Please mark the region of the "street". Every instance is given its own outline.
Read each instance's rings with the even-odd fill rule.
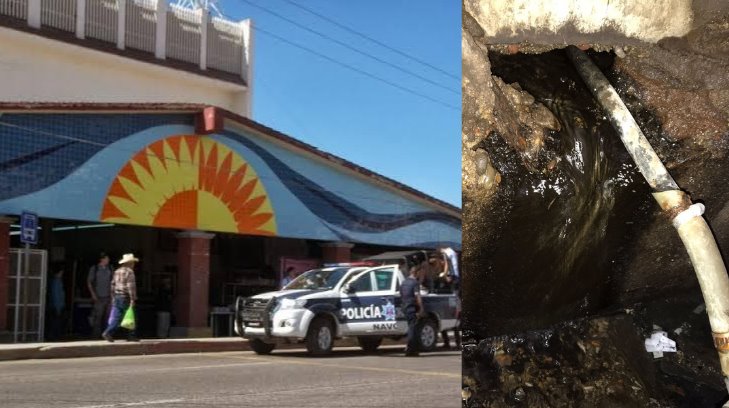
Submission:
[[[71,407],[75,408],[158,407],[379,407],[456,407],[461,405],[460,389],[461,367],[460,351],[446,351],[422,354],[417,358],[405,358],[400,347],[383,347],[379,353],[368,355],[355,348],[335,349],[331,357],[311,358],[302,350],[282,350],[267,356],[259,356],[251,352],[237,352],[43,360],[31,360],[0,363],[0,399],[3,407]]]

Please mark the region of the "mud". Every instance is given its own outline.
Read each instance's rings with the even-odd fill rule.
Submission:
[[[705,313],[691,313],[701,299],[691,264],[676,233],[651,196],[647,184],[637,172],[614,131],[557,43],[490,44],[487,32],[466,12],[464,16],[463,65],[464,322],[467,345],[464,351],[464,406],[515,406],[649,406],[664,407],[713,406],[726,397]],[[700,22],[685,37],[661,39],[657,44],[581,44],[612,83],[680,187],[708,208],[705,215],[723,253],[729,252],[729,156],[729,20],[720,5],[698,2],[705,6],[695,14]],[[655,324],[674,332],[668,335],[679,343],[679,352],[654,361],[641,347]]]
[[[464,127],[464,280],[464,316],[479,336],[492,336],[533,328],[543,328],[563,320],[588,316],[602,309],[694,289],[697,284],[685,252],[675,232],[652,199],[650,192],[604,115],[560,49],[540,54],[497,52],[486,44],[475,22],[464,15]],[[729,72],[725,55],[729,50],[729,19],[722,16],[693,31],[683,38],[640,47],[619,47],[610,52],[588,51],[621,95],[651,143],[681,187],[707,206],[707,217],[723,250],[729,249],[729,188],[723,180],[729,169],[729,105]]]
[[[641,305],[633,309],[603,316],[566,322],[549,329],[493,338],[465,345],[463,390],[464,406],[473,407],[712,407],[720,406],[726,398],[718,361],[713,353],[706,353],[705,341],[712,335],[704,312],[693,313],[701,294],[695,293],[678,300]],[[657,329],[668,332],[669,337],[677,342],[678,351],[656,359],[644,350],[644,339]]]

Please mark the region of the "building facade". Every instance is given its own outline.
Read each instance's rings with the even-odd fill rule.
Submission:
[[[146,252],[150,282],[163,271],[173,271],[178,296],[175,308],[179,326],[200,333],[208,326],[208,306],[225,306],[232,301],[225,293],[227,284],[246,282],[260,278],[272,280],[258,286],[273,287],[282,270],[280,258],[332,262],[351,261],[353,248],[360,247],[370,252],[395,248],[432,248],[446,246],[460,249],[461,234],[459,209],[224,109],[192,105],[50,105],[0,105],[0,214],[12,217],[28,210],[53,223],[47,224],[47,250],[77,256],[84,249],[70,250],[74,245],[61,235],[72,222],[86,230],[76,236],[103,250]],[[136,242],[140,236],[159,236],[158,230],[174,231],[174,259],[162,259],[153,246]],[[246,263],[232,258],[260,258],[264,260],[233,277],[232,269],[246,269]],[[129,233],[123,226],[143,227],[139,234]],[[6,230],[12,234],[14,221],[6,217]],[[211,259],[211,242],[217,242],[217,255]],[[126,243],[115,238],[115,232],[130,237]],[[211,289],[210,278],[220,281]],[[84,255],[87,265],[93,258]]]
[[[0,334],[18,328],[22,267],[19,214],[30,211],[40,217],[39,243],[34,249],[46,265],[31,272],[35,279],[62,271],[68,313],[64,333],[77,338],[88,331],[87,317],[92,305],[85,278],[103,250],[115,260],[131,251],[143,259],[136,272],[140,296],[138,313],[141,335],[154,335],[155,312],[170,310],[177,335],[210,335],[214,316],[229,316],[234,297],[274,289],[288,268],[300,271],[326,263],[350,261],[390,249],[448,247],[460,248],[460,209],[250,120],[254,50],[251,20],[235,22],[210,16],[205,10],[191,10],[171,5],[165,0],[0,0],[0,79],[0,287]],[[34,308],[27,319],[42,333],[45,295],[43,285],[35,285]]]
[[[0,62],[0,76],[4,79],[0,88],[0,101],[58,102],[183,103],[197,103],[218,106],[247,117],[251,116],[253,61],[253,33],[251,20],[236,22],[210,16],[205,10],[190,10],[167,4],[167,0],[10,0],[0,2],[0,42],[3,46]]]

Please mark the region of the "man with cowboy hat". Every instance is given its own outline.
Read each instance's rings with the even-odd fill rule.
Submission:
[[[131,254],[124,254],[122,258],[119,262],[120,266],[114,273],[111,283],[111,292],[113,296],[112,310],[107,328],[101,336],[109,342],[114,342],[112,335],[119,326],[125,313],[129,307],[134,307],[137,299],[134,266],[139,260]],[[137,340],[133,329],[129,335],[129,340],[133,342]]]

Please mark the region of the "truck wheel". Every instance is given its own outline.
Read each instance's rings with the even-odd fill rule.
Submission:
[[[363,351],[368,352],[375,352],[382,343],[382,337],[361,336],[357,338],[359,344]]]
[[[310,324],[306,338],[306,345],[308,352],[314,355],[325,355],[331,352],[333,345],[334,336],[332,326],[326,318],[321,317],[317,317]]]
[[[420,347],[420,351],[426,352],[435,350],[437,345],[437,325],[435,321],[431,319],[422,319],[418,324],[416,332]]]
[[[249,342],[251,348],[256,354],[263,355],[267,355],[271,353],[275,348],[275,344],[267,343],[259,339],[250,339]]]

